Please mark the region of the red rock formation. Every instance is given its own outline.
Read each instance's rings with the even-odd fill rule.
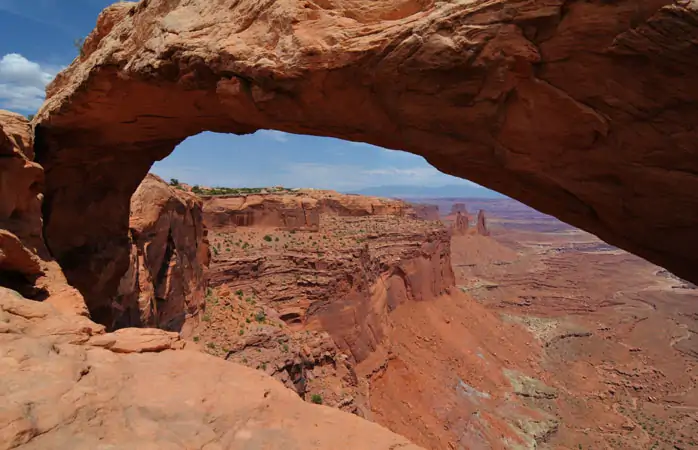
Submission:
[[[391,343],[390,336],[394,327],[389,313],[400,305],[420,301],[430,301],[455,285],[450,260],[450,233],[442,224],[398,216],[380,215],[354,217],[322,214],[320,232],[304,233],[247,229],[219,229],[212,233],[213,261],[210,270],[210,284],[214,287],[216,300],[207,301],[206,318],[193,333],[214,353],[263,370],[278,378],[308,400],[314,394],[320,394],[327,404],[370,418],[366,376],[385,363]],[[305,334],[309,332],[318,334],[309,339]],[[296,376],[307,380],[299,385]],[[267,320],[255,321],[260,315]]]
[[[28,297],[38,300],[48,300],[62,310],[87,314],[83,298],[75,289],[68,285],[59,266],[52,258],[43,241],[41,208],[44,171],[40,165],[32,161],[34,157],[32,132],[27,119],[17,114],[0,111],[0,285],[16,290]]]
[[[60,314],[49,304],[30,301],[0,286],[0,354],[4,355],[0,369],[0,397],[3,401],[3,412],[0,416],[0,440],[5,448],[31,449],[42,448],[67,448],[82,450],[104,447],[185,449],[211,447],[212,442],[224,449],[257,446],[272,450],[295,448],[313,450],[346,448],[348,441],[355,449],[392,449],[419,450],[417,446],[377,425],[337,410],[308,404],[277,381],[259,372],[188,349],[176,334],[160,330],[126,329],[106,334],[103,327],[81,316]]]
[[[417,153],[446,173],[464,177],[518,199],[666,267],[686,279],[697,281],[698,245],[694,231],[698,226],[698,130],[691,126],[698,114],[697,47],[685,44],[698,37],[695,3],[669,0],[627,0],[592,2],[498,0],[495,4],[467,2],[403,2],[335,1],[319,5],[296,1],[220,0],[214,4],[206,0],[152,0],[112,5],[102,13],[80,56],[47,87],[48,98],[37,117],[40,162],[47,168],[46,229],[49,246],[70,276],[91,269],[92,277],[79,285],[87,293],[111,263],[116,268],[108,283],[115,285],[128,264],[128,201],[153,162],[166,156],[181,140],[204,130],[245,134],[264,128],[341,138]]]
[[[316,203],[306,198],[289,195],[266,195],[259,194],[243,196],[223,196],[205,197],[204,204],[204,220],[207,227],[211,229],[219,229],[256,226],[263,227],[275,227],[287,229],[306,230],[317,230],[319,226],[319,210]]]
[[[489,236],[490,234],[489,230],[487,226],[485,213],[484,210],[479,210],[477,218],[477,222],[476,226],[477,232],[480,235],[485,236]]]
[[[318,231],[321,213],[343,216],[392,215],[402,216],[410,212],[410,206],[401,201],[365,196],[351,195],[325,190],[300,190],[290,193],[279,193],[204,197],[204,219],[207,227],[213,229],[257,226],[310,231]]]
[[[205,286],[204,270],[210,259],[207,237],[202,218],[202,202],[194,195],[172,187],[154,175],[147,175],[131,199],[130,236],[132,245],[130,266],[121,280],[116,296],[111,304],[93,307],[93,318],[114,328],[133,326],[142,327],[155,327],[170,330],[180,331],[186,318],[196,315],[204,302]]]
[[[456,217],[452,225],[453,233],[455,235],[464,235],[468,233],[469,229],[469,217],[466,212],[465,215],[459,211],[456,213]]]
[[[410,204],[413,211],[412,216],[421,220],[436,221],[440,220],[439,208],[438,205],[426,204]]]
[[[451,212],[450,213],[451,215],[455,215],[459,213],[466,214],[464,215],[468,216],[468,212],[465,204],[463,203],[454,203],[451,208]]]

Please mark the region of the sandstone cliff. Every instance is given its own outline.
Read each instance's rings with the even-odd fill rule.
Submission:
[[[288,193],[210,196],[204,197],[204,218],[207,228],[230,228],[255,226],[314,231],[319,229],[320,214],[330,214],[346,216],[392,215],[403,216],[411,210],[410,206],[401,201],[374,197],[344,194],[332,191],[304,189]]]
[[[391,335],[394,325],[390,313],[399,306],[411,302],[430,301],[453,287],[454,279],[450,259],[450,233],[443,225],[396,215],[347,216],[325,213],[320,216],[319,231],[303,232],[249,228],[233,230],[218,229],[212,235],[213,261],[210,268],[210,283],[213,288],[200,326],[191,332],[210,352],[265,371],[276,377],[307,400],[319,395],[326,404],[367,417],[371,416],[368,377],[385,364],[392,348]]]
[[[42,167],[30,160],[33,155],[29,125],[22,116],[0,112],[0,354],[4,363],[0,365],[0,448],[56,448],[91,449],[103,446],[123,448],[209,448],[244,449],[255,446],[273,449],[313,449],[342,448],[348,442],[360,449],[418,448],[406,440],[374,424],[332,409],[305,404],[293,392],[261,373],[193,351],[183,351],[186,345],[177,334],[155,329],[125,328],[112,333],[83,316],[88,313],[81,295],[67,284],[59,266],[52,260],[42,240],[41,215]],[[136,260],[131,268],[138,285],[121,281],[127,295],[139,295],[145,302],[144,318],[163,325],[178,308],[199,305],[181,297],[199,288],[200,262],[206,260],[199,201],[190,195],[174,192],[155,177],[148,177],[134,197],[131,243]],[[177,301],[156,311],[151,308],[163,295]],[[191,284],[187,285],[172,288],[183,279]],[[14,289],[32,297],[26,298]]]
[[[413,217],[423,220],[436,221],[440,219],[439,209],[438,205],[424,204],[417,204],[413,203],[410,206],[413,211],[412,213]]]
[[[32,299],[49,301],[61,309],[85,315],[87,311],[83,298],[75,289],[68,285],[61,269],[51,256],[43,241],[43,225],[41,207],[43,198],[44,172],[42,167],[34,162],[33,133],[27,120],[22,116],[4,111],[0,111],[0,286],[9,287]]]
[[[203,305],[206,284],[204,273],[210,258],[206,231],[202,218],[202,202],[194,195],[172,187],[156,176],[148,174],[131,199],[130,226],[131,254],[130,265],[120,282],[116,297],[112,303],[94,309],[93,318],[101,323],[109,324],[111,328],[134,327],[153,327],[176,331],[180,331],[186,319],[196,315]]]

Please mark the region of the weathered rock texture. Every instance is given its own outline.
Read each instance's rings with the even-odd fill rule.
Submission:
[[[75,289],[68,285],[60,268],[50,255],[43,241],[41,206],[43,197],[44,173],[42,166],[34,162],[33,134],[28,122],[23,116],[0,110],[0,286],[9,287],[32,299],[49,301],[63,310],[83,314],[87,313],[83,298]]]
[[[469,217],[467,213],[464,214],[459,211],[456,214],[455,219],[452,224],[453,234],[456,235],[464,235],[468,233],[469,229]]]
[[[274,227],[292,230],[318,231],[321,214],[332,214],[344,216],[392,215],[403,216],[410,211],[410,206],[401,201],[367,196],[341,194],[333,191],[319,190],[300,190],[295,193],[238,195],[205,197],[204,204],[204,217],[206,226],[213,229],[257,226],[262,227]]]
[[[489,236],[490,233],[487,224],[485,212],[484,210],[479,210],[477,217],[476,229],[478,234],[484,236]]]
[[[295,0],[260,2],[256,0],[146,0],[110,6],[101,14],[78,59],[47,88],[48,99],[36,118],[38,160],[47,170],[45,231],[49,246],[71,280],[77,272],[103,273],[113,261],[115,285],[128,264],[128,207],[130,197],[154,161],[167,156],[182,139],[202,131],[248,133],[264,128],[349,139],[417,153],[446,173],[467,178],[518,199],[659,264],[692,281],[698,280],[698,175],[698,84],[694,82],[698,69],[698,7],[694,0],[541,1],[513,0],[450,2],[392,0],[381,2],[338,0],[317,3]],[[90,291],[91,282],[78,285],[82,292]]]
[[[194,351],[181,350],[185,345],[176,334],[161,330],[126,329],[106,334],[103,327],[81,316],[60,314],[49,304],[30,301],[11,291],[0,287],[0,396],[2,407],[0,418],[0,448],[42,449],[49,448],[92,449],[98,448],[245,449],[315,449],[346,448],[347,442],[355,449],[419,449],[406,440],[377,425],[334,409],[305,403],[283,385],[262,373]]]
[[[112,328],[133,327],[151,327],[180,331],[186,319],[197,314],[203,305],[206,285],[204,271],[210,259],[206,230],[202,218],[202,202],[194,195],[172,187],[156,176],[148,174],[132,197],[129,230],[131,245],[130,265],[120,282],[117,295],[108,302],[100,303],[101,298],[109,299],[107,292],[93,298],[88,298],[93,319]]]
[[[440,219],[439,209],[438,205],[426,204],[410,204],[413,211],[412,216],[422,220],[437,221]]]
[[[294,233],[281,230],[255,229],[219,230],[212,233],[213,259],[210,269],[210,283],[214,291],[207,301],[206,314],[199,327],[192,332],[214,353],[265,371],[274,376],[308,400],[319,394],[326,404],[367,417],[370,411],[367,377],[386,364],[392,343],[390,337],[395,326],[389,314],[400,305],[413,302],[431,301],[455,285],[450,256],[450,231],[441,224],[394,215],[378,215],[355,217],[328,213],[321,215],[319,231]]]

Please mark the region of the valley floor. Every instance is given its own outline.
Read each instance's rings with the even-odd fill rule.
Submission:
[[[520,220],[518,231],[500,229],[490,239],[476,236],[455,237],[452,244],[454,269],[459,287],[507,322],[520,324],[536,336],[543,349],[539,363],[549,382],[560,394],[554,399],[528,398],[527,403],[555,415],[560,421],[558,429],[546,443],[549,448],[610,449],[679,449],[698,448],[698,393],[696,373],[698,352],[698,291],[692,286],[635,256],[609,247],[594,237],[578,230],[539,231],[527,229]]]

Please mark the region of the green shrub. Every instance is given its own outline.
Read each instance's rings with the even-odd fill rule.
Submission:
[[[320,394],[312,394],[311,399],[312,403],[320,405],[323,403],[323,400]]]
[[[270,242],[274,239],[269,235],[265,235],[263,238],[265,241]]]

